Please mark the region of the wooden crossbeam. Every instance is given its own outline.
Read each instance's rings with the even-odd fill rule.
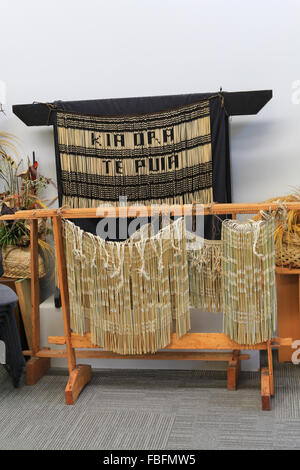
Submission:
[[[267,343],[262,343],[254,345],[241,345],[232,341],[225,333],[188,333],[179,339],[174,332],[173,334],[171,343],[163,350],[181,349],[188,350],[210,349],[215,350],[267,350]],[[71,335],[71,343],[73,348],[97,348],[97,345],[92,344],[91,339],[91,334],[89,333],[82,336],[73,332]],[[292,338],[274,338],[271,342],[271,346],[288,346],[292,344]],[[48,343],[51,344],[62,345],[66,344],[65,336],[48,336]]]
[[[166,351],[160,351],[153,354],[135,355],[122,355],[101,350],[84,350],[80,349],[75,351],[76,359],[81,358],[117,359],[144,360],[182,360],[187,361],[192,360],[222,362],[230,362],[232,359],[232,353],[218,352],[198,352],[180,351],[176,352]],[[54,350],[43,348],[34,355],[40,358],[67,358],[67,353],[64,349]],[[242,353],[239,357],[240,360],[249,360],[251,355]],[[32,350],[23,351],[24,356],[32,356]]]
[[[218,215],[235,214],[254,214],[260,211],[277,210],[279,206],[278,203],[239,203],[231,204],[221,204],[203,205],[199,204],[191,205],[178,205],[168,206],[164,205],[156,206],[137,206],[115,207],[84,208],[80,209],[44,209],[17,211],[15,214],[1,216],[0,220],[23,220],[45,218],[51,218],[57,216],[68,219],[93,218],[98,218],[109,217],[113,218],[136,217],[149,217],[161,214],[176,216],[207,215],[214,214]],[[284,204],[286,210],[300,210],[300,202],[289,202]]]

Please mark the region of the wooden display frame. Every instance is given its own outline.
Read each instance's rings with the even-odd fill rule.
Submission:
[[[249,359],[249,355],[239,353],[243,350],[267,350],[268,366],[261,369],[261,393],[263,410],[270,410],[271,404],[271,398],[274,394],[274,385],[272,355],[272,347],[291,346],[292,338],[274,338],[267,342],[254,345],[240,345],[230,340],[228,336],[222,333],[189,333],[180,338],[172,335],[172,341],[168,347],[156,353],[139,356],[124,356],[101,350],[91,343],[89,334],[82,336],[72,333],[70,326],[69,300],[66,265],[62,229],[62,219],[114,217],[113,218],[151,216],[162,214],[169,214],[173,216],[190,215],[220,215],[229,214],[235,218],[237,214],[259,214],[261,210],[275,210],[279,207],[276,203],[268,204],[264,203],[258,204],[246,204],[185,205],[142,207],[135,206],[127,207],[104,207],[96,209],[64,209],[52,210],[48,209],[20,211],[12,215],[1,216],[0,220],[31,220],[31,283],[32,305],[32,350],[23,351],[24,355],[31,357],[27,364],[27,383],[32,386],[41,378],[50,366],[50,358],[68,358],[69,378],[65,391],[66,404],[74,404],[81,391],[91,378],[91,367],[87,365],[77,365],[77,358],[102,358],[162,360],[200,360],[223,361],[228,362],[227,375],[227,386],[229,390],[236,390],[237,386],[240,367],[240,361]],[[53,223],[62,306],[64,325],[64,336],[48,338],[49,344],[63,345],[66,349],[54,350],[40,347],[39,277],[38,270],[38,222],[39,218],[51,218]],[[286,209],[300,210],[300,203],[286,203]]]

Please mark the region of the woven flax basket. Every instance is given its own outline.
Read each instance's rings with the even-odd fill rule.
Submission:
[[[285,204],[291,202],[300,202],[300,188],[295,188],[295,192],[291,194],[279,197],[274,197],[263,202],[266,203],[276,203],[280,206],[277,211],[273,211],[275,218],[276,227],[275,234],[275,253],[276,265],[280,267],[287,267],[293,269],[300,268],[300,211],[288,210],[285,208]]]
[[[30,246],[26,247],[13,246],[9,246],[2,249],[3,265],[4,272],[3,276],[10,278],[20,278],[25,279],[31,277],[31,257]],[[38,263],[39,275],[40,279],[46,275],[46,271],[44,262],[42,257],[39,254],[38,259]]]
[[[293,268],[300,268],[300,235],[297,233],[284,233],[283,235],[282,246],[276,245],[276,265],[279,266]]]

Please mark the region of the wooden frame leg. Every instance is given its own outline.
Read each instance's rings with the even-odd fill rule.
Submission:
[[[27,385],[35,385],[39,380],[46,372],[50,367],[50,358],[31,357],[27,363],[26,366],[26,377]]]
[[[261,371],[261,390],[262,406],[262,410],[266,411],[270,411],[271,407],[271,393],[270,380],[269,371],[267,367],[263,367]]]
[[[240,351],[235,350],[234,352],[233,350],[233,356],[232,361],[229,362],[227,370],[227,389],[231,391],[233,391],[237,390],[239,374],[240,370],[240,361],[239,357],[240,355]]]
[[[268,366],[270,385],[270,390],[271,396],[274,396],[274,383],[273,364],[273,357],[272,352],[271,341],[268,341],[267,347],[268,359]]]
[[[66,404],[70,405],[74,404],[84,386],[91,380],[91,367],[87,365],[76,365],[76,357],[71,338],[70,317],[69,295],[68,286],[66,261],[64,247],[62,221],[60,217],[54,217],[53,222],[54,236],[57,255],[57,262],[62,308],[64,325],[66,349],[68,361],[69,373],[69,379],[65,391]]]
[[[91,365],[78,365],[71,373],[65,390],[66,404],[69,405],[73,405],[77,399],[82,390],[85,386],[91,379],[92,375],[91,370]]]

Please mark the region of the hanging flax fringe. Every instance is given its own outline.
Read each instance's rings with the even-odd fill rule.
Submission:
[[[83,231],[69,221],[64,221],[64,233],[70,305],[71,326],[72,330],[82,335],[90,330],[92,343],[110,351],[122,354],[138,354],[153,353],[171,343],[172,320],[175,319],[177,336],[183,336],[190,328],[188,280],[188,271],[184,223],[181,219],[163,228],[155,235],[151,235],[144,229],[124,242],[108,242],[98,237]]]
[[[274,218],[265,214],[265,220],[241,222],[229,220],[224,221],[222,227],[222,240],[223,244],[222,269],[223,317],[223,331],[234,341],[240,344],[251,345],[269,340],[276,329],[276,315],[277,309],[275,275]]]
[[[190,306],[209,312],[222,312],[222,297],[221,274],[222,240],[207,240],[187,231],[187,250],[189,278],[189,284]]]

